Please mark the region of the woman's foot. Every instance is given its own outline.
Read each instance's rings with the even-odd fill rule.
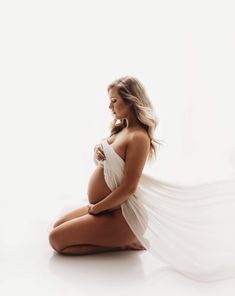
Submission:
[[[135,241],[125,247],[126,250],[146,250],[146,248],[136,239]]]

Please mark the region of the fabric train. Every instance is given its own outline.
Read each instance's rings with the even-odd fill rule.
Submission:
[[[128,224],[138,239],[149,252],[166,263],[172,268],[190,278],[201,281],[213,281],[231,277],[235,277],[235,180],[232,179],[190,186],[184,186],[156,179],[146,174],[142,174],[136,192],[132,195],[121,205],[122,213]],[[103,162],[105,180],[110,189],[113,190],[121,184],[124,172],[124,167],[125,163],[108,142],[106,138],[101,141],[106,158]]]

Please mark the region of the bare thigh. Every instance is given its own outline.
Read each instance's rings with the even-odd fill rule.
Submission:
[[[70,212],[61,217],[58,221],[56,221],[53,227],[55,228],[56,227],[63,223],[73,219],[76,218],[83,216],[87,214],[88,214],[88,205],[81,207]]]
[[[121,212],[121,209],[108,213],[98,215],[94,215],[86,214],[63,223],[53,229],[50,235],[50,242],[52,246],[55,250],[59,251],[71,246],[84,245],[93,245],[107,247],[121,247],[126,246],[136,241],[136,237],[129,227],[126,221]]]

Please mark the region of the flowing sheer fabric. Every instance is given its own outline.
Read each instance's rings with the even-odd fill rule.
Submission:
[[[132,231],[145,248],[152,254],[166,263],[175,270],[193,279],[203,281],[213,281],[235,276],[235,179],[224,180],[192,186],[183,186],[159,180],[142,173],[136,192],[132,195],[121,205],[122,213]],[[106,158],[103,162],[104,170],[104,178],[109,188],[113,190],[122,183],[125,162],[115,151],[105,138],[101,143]]]

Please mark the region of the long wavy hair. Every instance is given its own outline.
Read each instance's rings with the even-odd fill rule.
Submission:
[[[118,93],[122,98],[126,102],[132,103],[132,107],[140,124],[147,132],[149,136],[150,140],[150,150],[148,158],[148,160],[153,159],[153,155],[156,159],[156,154],[157,144],[162,144],[154,138],[154,133],[156,128],[158,124],[158,120],[157,118],[152,104],[146,93],[145,89],[138,79],[131,76],[125,76],[115,80],[107,86],[108,93],[114,86],[116,88]],[[110,127],[111,131],[111,135],[116,134],[128,125],[125,118],[120,120],[115,118],[111,123]]]

